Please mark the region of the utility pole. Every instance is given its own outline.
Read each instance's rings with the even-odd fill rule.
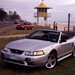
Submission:
[[[68,17],[68,33],[70,30],[70,18],[71,14],[69,12]]]

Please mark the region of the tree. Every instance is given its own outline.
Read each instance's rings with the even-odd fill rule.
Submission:
[[[17,20],[15,19],[21,20],[21,17],[16,13],[18,12],[14,11],[13,15],[10,15],[10,19],[13,20]]]
[[[3,8],[0,8],[0,21],[6,20],[5,19],[7,15],[7,11],[6,13]]]

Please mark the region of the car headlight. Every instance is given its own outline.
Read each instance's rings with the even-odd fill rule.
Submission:
[[[30,56],[37,56],[44,55],[44,52],[42,51],[36,51],[30,52],[32,51],[27,51],[26,50],[25,55]]]
[[[33,55],[33,52],[29,51],[26,51],[25,54],[26,55],[28,56]]]
[[[44,52],[42,51],[34,51],[34,55],[44,55]]]

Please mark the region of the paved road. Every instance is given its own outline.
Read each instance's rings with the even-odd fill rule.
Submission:
[[[0,33],[1,33],[8,30],[13,29],[15,29],[17,25],[20,25],[18,24],[14,24],[12,25],[11,25],[0,28]]]
[[[0,22],[0,33],[1,33],[7,30],[11,29],[16,28],[16,26],[22,23],[21,21],[19,24],[14,24],[14,22],[12,21],[9,22]]]
[[[14,25],[7,24],[9,25],[5,24],[8,25],[0,28],[0,33],[1,33],[8,30],[13,29],[15,29],[17,25],[20,25],[18,24],[12,24]],[[7,38],[20,37],[25,37],[26,34],[17,34],[15,35],[6,35],[0,36],[0,40],[2,38]],[[0,23],[1,25],[1,21]]]
[[[6,22],[0,22],[0,28],[1,28],[13,25],[15,23],[12,21],[8,21]]]

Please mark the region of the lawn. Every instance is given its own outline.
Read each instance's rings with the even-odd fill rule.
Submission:
[[[21,30],[11,29],[13,30],[8,30],[1,33],[0,34],[1,35],[10,35],[23,34],[28,34],[34,30]]]
[[[37,67],[39,68],[35,67],[36,68],[29,67],[25,67],[17,65],[10,64],[6,63],[3,61],[2,60],[0,57],[0,75],[75,75],[75,58],[70,57],[66,59],[56,64],[58,65],[53,69],[51,69],[49,70],[44,67]],[[18,39],[22,39],[20,38],[11,38],[7,39],[0,39],[0,50],[2,50],[4,48],[5,44],[6,44],[11,41],[17,40]]]
[[[1,35],[10,35],[23,34],[28,34],[33,31],[37,29],[51,29],[49,27],[39,26],[34,26],[36,27],[32,30],[18,30],[14,28],[15,29],[8,30],[1,33],[0,34]]]

